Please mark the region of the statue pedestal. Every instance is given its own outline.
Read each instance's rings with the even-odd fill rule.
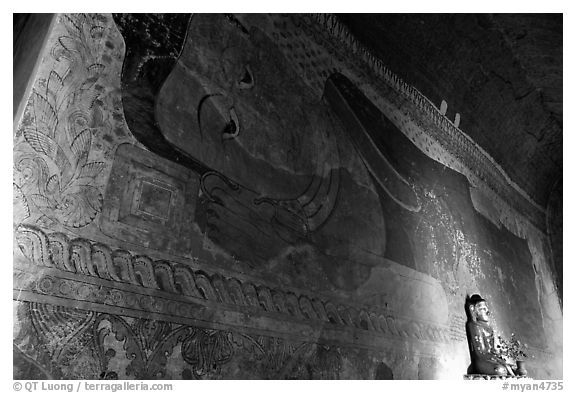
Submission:
[[[465,380],[494,380],[515,379],[533,379],[526,376],[514,376],[510,375],[504,376],[495,375],[479,374],[464,374],[463,376]]]

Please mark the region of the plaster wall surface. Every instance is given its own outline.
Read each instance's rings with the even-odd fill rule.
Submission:
[[[528,368],[535,378],[561,378],[561,313],[549,270],[546,243],[503,226],[488,197],[472,188],[467,177],[424,154],[406,135],[406,124],[399,121],[406,107],[393,95],[380,97],[387,110],[375,104],[356,81],[354,67],[322,73],[321,95],[293,65],[272,26],[285,20],[278,16],[186,15],[61,15],[50,34],[47,49],[14,136],[14,305],[16,318],[14,342],[15,378],[258,379],[416,379],[461,378],[470,363],[465,333],[465,295],[479,292],[489,300],[496,330],[506,336],[514,333],[531,346]]]
[[[19,104],[25,100],[26,90],[31,84],[31,80],[34,76],[35,69],[40,60],[40,56],[53,19],[53,14],[13,14],[14,31],[13,38],[13,111],[14,117],[18,116]]]

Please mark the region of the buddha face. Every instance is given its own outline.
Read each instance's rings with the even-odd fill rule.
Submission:
[[[481,301],[476,304],[474,308],[477,320],[481,321],[488,322],[488,317],[489,311],[485,301]]]

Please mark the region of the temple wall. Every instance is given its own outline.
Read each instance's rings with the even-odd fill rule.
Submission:
[[[348,62],[309,37],[310,31],[294,17],[190,15],[155,16],[59,15],[51,31],[14,137],[14,377],[21,379],[128,379],[461,379],[470,362],[464,326],[466,294],[481,293],[489,302],[496,331],[506,337],[513,333],[530,346],[527,367],[533,378],[562,378],[562,314],[550,264],[549,244],[540,228],[540,211],[530,212],[531,202],[484,156],[478,159],[469,139],[447,146],[441,137],[440,121],[410,100],[400,82],[370,86],[371,69]],[[500,181],[501,190],[478,174]]]

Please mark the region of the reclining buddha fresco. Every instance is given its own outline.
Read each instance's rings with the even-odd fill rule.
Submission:
[[[16,321],[14,344],[15,378],[154,379],[416,379],[461,378],[470,362],[466,340],[464,300],[469,293],[489,293],[498,331],[515,332],[530,342],[539,365],[535,377],[557,377],[559,341],[548,334],[557,330],[559,309],[551,298],[545,247],[530,216],[515,227],[498,220],[500,206],[474,177],[474,160],[465,161],[471,147],[460,146],[460,158],[432,137],[442,130],[420,106],[415,89],[406,87],[382,65],[349,53],[361,51],[351,37],[339,44],[337,23],[323,15],[59,15],[15,138],[15,247],[14,278]]]

